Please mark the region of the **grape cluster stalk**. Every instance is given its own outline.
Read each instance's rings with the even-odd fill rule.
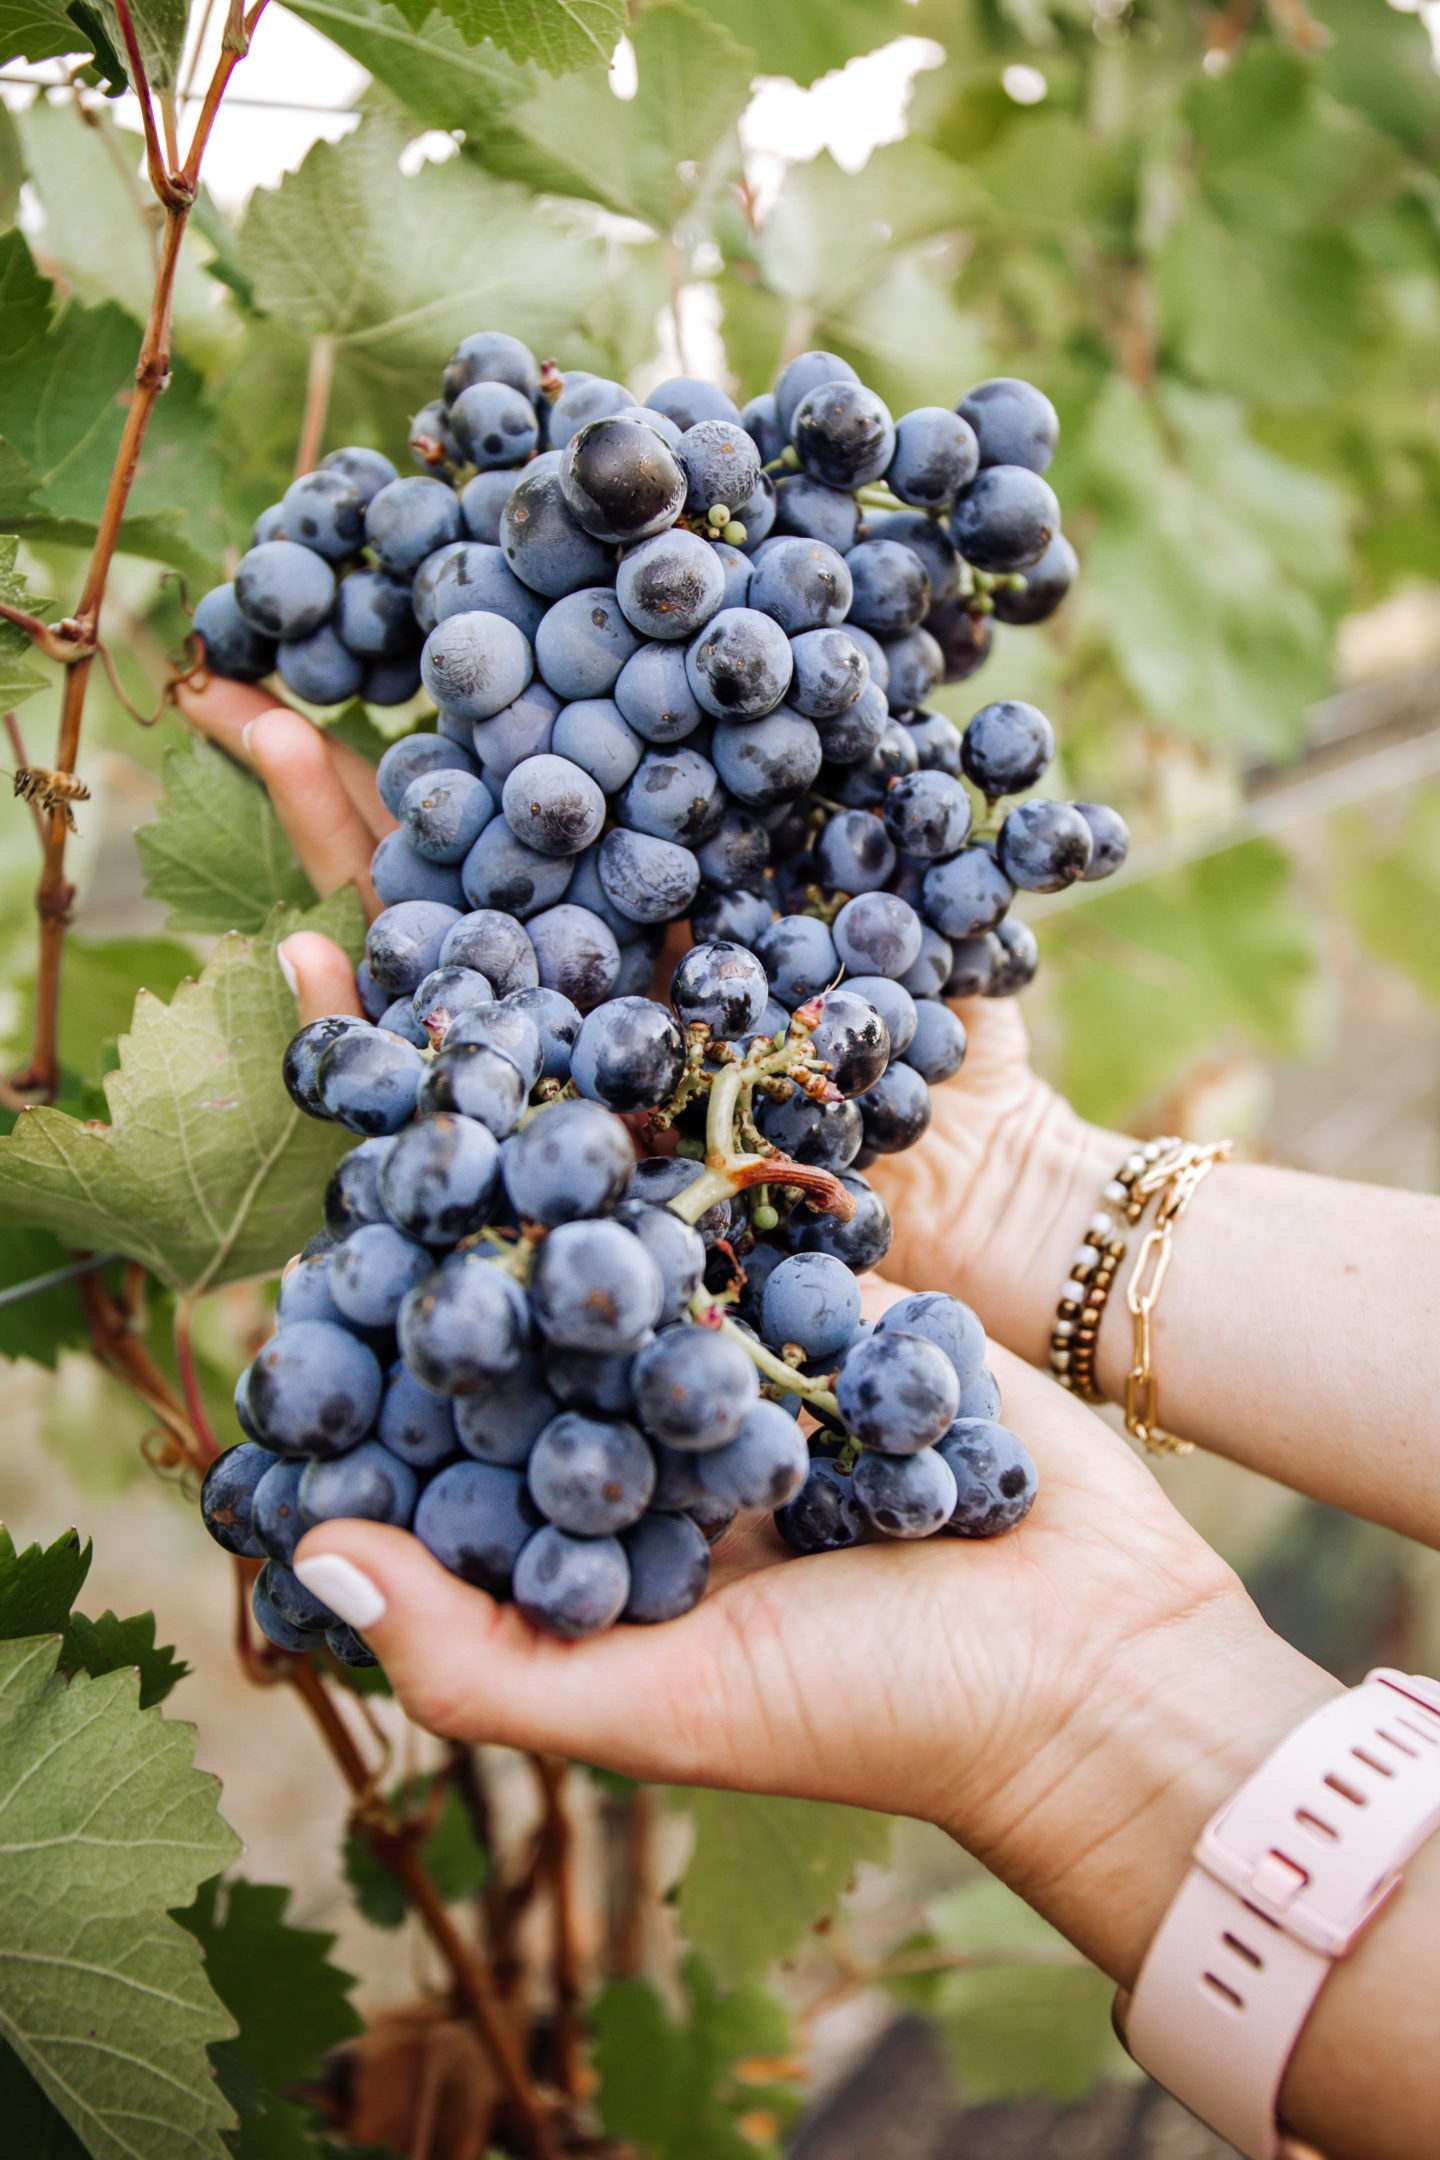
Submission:
[[[230,1552],[263,1559],[253,1612],[271,1643],[364,1665],[374,1655],[292,1572],[296,1542],[314,1523],[356,1515],[408,1528],[445,1567],[565,1638],[680,1617],[705,1594],[713,1544],[741,1511],[768,1511],[791,1549],[813,1555],[869,1538],[992,1537],[1022,1522],[1037,1494],[1034,1462],[1005,1426],[979,1320],[955,1298],[920,1292],[865,1321],[857,1277],[884,1259],[892,1224],[864,1169],[920,1139],[967,1043],[950,998],[1015,995],[1036,973],[1036,941],[1010,903],[1119,869],[1129,836],[1110,808],[1033,794],[1056,750],[1046,716],[1014,699],[982,706],[962,732],[924,700],[986,659],[995,621],[1038,623],[1061,605],[1077,567],[1047,480],[1059,425],[1041,391],[1008,377],[896,419],[837,355],[805,352],[742,411],[714,385],[676,377],[640,406],[620,384],[537,360],[515,337],[487,331],[463,340],[412,432],[415,476],[367,448],[338,449],[262,516],[233,581],[204,597],[194,621],[210,670],[244,681],[271,674],[309,702],[434,700],[436,722],[391,744],[377,777],[397,826],[373,856],[380,901],[357,980],[365,1018],[337,1014],[302,1027],[285,1054],[284,1082],[299,1107],[358,1136],[324,1193],[324,1222],[282,1285],[275,1334],[238,1381],[234,1406],[244,1437],[207,1475],[204,1519]],[[686,923],[693,941],[652,996],[666,932]]]

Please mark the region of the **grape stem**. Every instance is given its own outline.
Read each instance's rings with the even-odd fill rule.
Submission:
[[[779,1384],[785,1392],[799,1395],[807,1403],[838,1418],[839,1408],[835,1395],[822,1381],[806,1377],[723,1315],[723,1304],[702,1287],[691,1300],[690,1311],[699,1323],[717,1327],[720,1333],[738,1344],[767,1378]],[[714,1311],[722,1314],[717,1323],[707,1318]]]
[[[670,1204],[671,1209],[693,1225],[713,1206],[754,1185],[780,1184],[800,1190],[812,1205],[844,1222],[856,1212],[854,1199],[837,1176],[816,1166],[799,1164],[773,1150],[758,1155],[737,1152],[735,1128],[737,1117],[748,1105],[749,1092],[757,1080],[784,1076],[786,1067],[797,1064],[797,1048],[803,1053],[809,1030],[799,1044],[789,1042],[761,1057],[725,1066],[711,1079],[707,1112],[705,1168]]]

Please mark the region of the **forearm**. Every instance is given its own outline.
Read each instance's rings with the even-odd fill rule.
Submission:
[[[1440,1445],[1426,1447],[1440,1393],[1440,1200],[1256,1165],[1227,1163],[1208,1176],[1175,1230],[1172,1264],[1154,1315],[1152,1358],[1163,1426],[1333,1505],[1440,1546]],[[992,1333],[1033,1364],[1045,1365],[1058,1294],[1101,1193],[1131,1142],[1082,1123],[1052,1092],[1038,1086],[1006,1122],[999,1143],[971,1170],[946,1138],[962,1107],[937,1097],[937,1141],[913,1167],[897,1157],[886,1188],[898,1218],[897,1257],[913,1279],[953,1290],[976,1304]],[[1126,1258],[1110,1295],[1098,1341],[1097,1376],[1108,1398],[1120,1400],[1131,1359],[1131,1326],[1122,1295],[1133,1259]],[[923,1200],[939,1230],[926,1257],[908,1249],[904,1225],[913,1198]]]
[[[1094,1693],[1049,1752],[1041,1752],[1003,1795],[1008,1829],[979,1855],[1124,1988],[1132,1988],[1148,1945],[1185,1875],[1199,1829],[1288,1733],[1338,1691],[1336,1683],[1266,1630],[1243,1600],[1136,1643],[1131,1662]],[[1402,1890],[1327,1980],[1285,2078],[1280,2112],[1288,2126],[1333,2160],[1408,2160],[1431,2147],[1440,2092],[1440,2058],[1433,2044],[1440,2013],[1440,1843],[1434,1840],[1411,1864]]]

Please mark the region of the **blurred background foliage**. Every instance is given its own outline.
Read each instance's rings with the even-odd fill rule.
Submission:
[[[843,353],[899,412],[1003,371],[1038,381],[1062,414],[1054,479],[1083,568],[1074,596],[1044,632],[999,630],[987,670],[936,699],[959,722],[992,696],[1030,695],[1054,716],[1063,748],[1055,786],[1120,804],[1137,838],[1127,875],[1032,908],[1047,964],[1028,1006],[1040,1060],[1088,1114],[1146,1130],[1226,1131],[1300,1165],[1430,1188],[1440,1181],[1440,97],[1427,6],[1332,0],[660,0],[632,6],[616,63],[575,64],[622,26],[610,0],[571,11],[590,30],[538,65],[489,0],[296,0],[289,10],[366,70],[356,124],[233,214],[207,194],[190,228],[176,299],[176,367],[148,443],[104,623],[128,698],[152,711],[185,628],[177,571],[194,600],[289,480],[308,385],[330,379],[326,443],[373,442],[405,465],[408,424],[460,335],[490,326],[644,390],[678,370],[717,376],[743,401],[806,345]],[[0,108],[0,533],[0,598],[71,602],[118,438],[153,269],[156,228],[137,177],[137,144],[99,95],[12,88]],[[306,885],[256,787],[166,716],[146,731],[96,682],[83,767],[95,793],[74,858],[82,887],[64,1023],[65,1107],[92,1116],[140,987],[168,998],[223,928],[259,929],[273,901],[304,904]],[[985,1880],[957,1888],[928,1846],[903,1845],[900,1902],[851,1916],[899,1998],[941,2019],[972,2092],[1077,2091],[1116,2058],[1100,1990]],[[1215,1464],[1166,1473],[1174,1495],[1249,1574],[1270,1615],[1348,1679],[1373,1659],[1440,1655],[1440,1598],[1429,1561],[1382,1533],[1288,1503]],[[740,1952],[727,1898],[740,1831],[730,1819],[689,1891],[688,1932],[739,1994],[717,1999],[709,1967],[691,1967],[682,2004],[623,1980],[601,2001],[617,2128],[664,2152],[741,2154],[784,2126],[732,2083],[706,2117],[676,2060],[779,2059],[784,2037],[754,1979],[778,1945]],[[796,162],[755,150],[745,123],[758,77],[809,85],[900,37],[920,40],[906,130],[855,164],[844,144]],[[87,1436],[139,1437],[108,1382],[63,1354],[82,1339],[72,1292],[0,1311],[0,1354],[57,1371],[21,1402],[82,1491],[115,1500],[116,1460]],[[34,840],[19,804],[0,823],[0,987],[12,1048],[25,1036]],[[19,638],[0,625],[0,706],[20,706],[31,758],[46,756],[56,698]],[[216,1301],[199,1331],[202,1381],[219,1401],[256,1308]],[[64,1257],[45,1232],[4,1233],[0,1290]],[[999,1932],[1032,1947],[1036,1973],[964,1970]],[[373,749],[411,715],[317,715]],[[837,1887],[868,1847],[833,1827]],[[0,55],[36,59],[0,6]],[[911,1927],[911,1966],[892,1955],[896,1914]],[[129,834],[148,820],[142,893]],[[740,1811],[766,1851],[775,1825]]]

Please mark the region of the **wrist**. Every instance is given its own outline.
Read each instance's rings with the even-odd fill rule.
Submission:
[[[1340,1692],[1337,1682],[1272,1633],[1234,1581],[1202,1598],[1187,1614],[1110,1649],[1038,1746],[1030,1735],[1017,1769],[982,1799],[970,1795],[943,1825],[1121,1986],[1130,1987],[1161,1919],[1187,1872],[1194,1843],[1205,1822],[1278,1743],[1320,1704]]]

